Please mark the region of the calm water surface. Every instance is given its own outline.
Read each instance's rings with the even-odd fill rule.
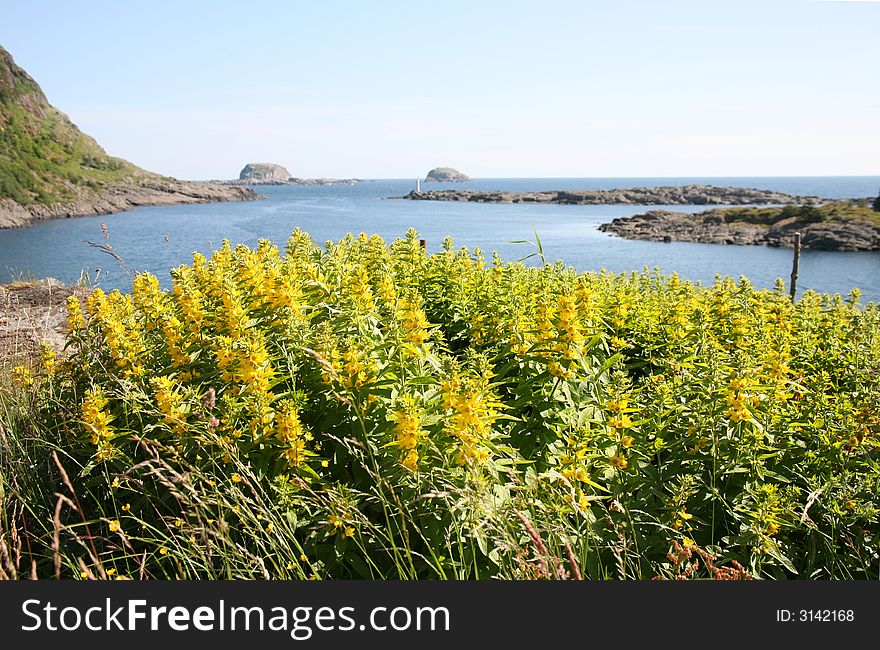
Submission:
[[[194,250],[208,254],[224,240],[252,245],[264,237],[283,247],[293,229],[299,226],[320,243],[341,238],[348,233],[377,233],[390,241],[414,226],[428,242],[429,250],[438,250],[447,234],[460,246],[481,247],[488,256],[496,250],[507,260],[521,259],[535,250],[528,245],[512,244],[511,240],[532,240],[536,231],[549,261],[561,260],[581,271],[604,269],[616,272],[653,268],[707,284],[717,276],[746,276],[757,286],[770,287],[778,277],[789,278],[791,250],[762,247],[628,241],[597,231],[600,223],[664,206],[589,206],[482,204],[388,200],[414,189],[415,180],[383,180],[331,186],[272,186],[256,188],[267,199],[253,202],[138,208],[122,214],[49,221],[27,229],[0,230],[0,282],[23,276],[52,277],[72,283],[85,273],[105,288],[130,289],[131,277],[113,258],[86,243],[106,244],[100,225],[106,222],[111,246],[132,270],[154,272],[167,287],[170,268],[190,261]],[[526,191],[558,189],[595,189],[699,183],[752,187],[833,198],[877,196],[880,177],[801,177],[797,178],[626,178],[604,179],[487,179],[461,184],[433,184],[424,187]],[[830,293],[845,293],[858,286],[867,300],[880,301],[880,253],[803,252],[799,287]],[[668,206],[675,210],[697,212],[702,206]]]

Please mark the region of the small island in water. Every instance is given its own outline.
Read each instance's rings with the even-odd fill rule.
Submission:
[[[326,185],[348,184],[352,185],[358,183],[361,179],[351,178],[344,179],[326,178],[303,178],[293,177],[285,167],[276,163],[248,163],[241,171],[238,179],[215,181],[221,184],[234,186],[245,185]]]
[[[436,167],[428,172],[425,178],[425,182],[468,182],[472,180],[470,177],[455,169],[450,167]]]

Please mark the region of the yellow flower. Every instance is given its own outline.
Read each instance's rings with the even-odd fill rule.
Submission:
[[[610,342],[613,348],[618,349],[626,347],[628,345],[626,340],[622,338],[617,336],[613,336],[610,340]]]
[[[729,384],[732,391],[741,391],[745,389],[748,385],[747,381],[742,378],[734,378]]]
[[[282,451],[290,467],[295,468],[303,464],[307,457],[306,442],[312,439],[312,435],[303,427],[295,404],[289,400],[285,400],[280,404],[275,416],[275,426],[278,432],[276,438],[282,445]]]
[[[430,336],[428,329],[430,325],[425,314],[420,307],[419,301],[416,297],[415,299],[409,299],[401,300],[398,306],[396,316],[401,325],[404,332],[404,340],[412,345],[419,346],[423,344]]]
[[[622,470],[626,469],[628,465],[628,462],[625,457],[620,453],[613,455],[609,461],[612,466]]]
[[[99,461],[110,457],[112,449],[111,439],[115,433],[109,425],[113,419],[106,407],[109,401],[101,389],[96,387],[88,390],[81,405],[82,423],[85,430],[90,436],[91,443],[97,447],[96,457]]]
[[[613,418],[608,421],[608,425],[616,429],[625,428],[629,428],[633,426],[633,422],[629,416],[624,414]]]
[[[158,408],[163,413],[165,423],[170,425],[173,431],[178,434],[184,433],[186,429],[187,410],[184,404],[184,399],[176,383],[168,375],[151,378],[150,383],[154,391]]]
[[[488,377],[470,377],[463,380],[454,375],[442,385],[444,406],[448,405],[447,410],[451,411],[445,419],[445,433],[458,443],[455,454],[456,462],[460,464],[485,461],[489,455],[486,445],[492,433],[492,426],[499,415],[496,406],[496,397],[488,388]]]
[[[54,376],[57,368],[57,360],[55,351],[50,344],[44,341],[40,343],[40,350],[41,358],[46,375],[50,378]]]
[[[120,520],[112,520],[109,524],[109,529],[111,533],[116,532],[122,532],[121,525],[119,521]]]
[[[747,408],[743,407],[738,409],[734,408],[729,409],[726,414],[732,421],[737,422],[747,421],[752,419],[752,414]]]
[[[71,332],[75,332],[86,327],[85,319],[81,304],[76,296],[69,296],[66,301],[67,311],[68,311],[67,324],[68,330]]]
[[[401,452],[400,461],[403,466],[413,471],[417,468],[419,456],[417,449],[419,442],[427,435],[422,426],[422,414],[414,397],[408,397],[401,400],[400,405],[393,415],[395,439],[393,443]]]
[[[242,478],[238,473],[234,473],[231,475],[231,479],[233,483],[238,483],[242,482]]]
[[[412,471],[417,470],[419,457],[418,452],[414,449],[413,449],[406,453],[405,457],[400,461],[403,466]]]
[[[33,385],[33,381],[30,370],[26,367],[22,365],[17,365],[12,370],[12,377],[14,382],[21,387],[29,387]]]
[[[629,400],[622,398],[615,400],[611,400],[607,403],[606,408],[611,411],[616,413],[620,413],[628,407]]]
[[[676,529],[680,529],[684,527],[689,520],[694,516],[687,512],[685,508],[681,508],[678,512],[676,512],[672,527]]]

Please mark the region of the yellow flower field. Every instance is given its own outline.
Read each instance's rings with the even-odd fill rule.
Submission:
[[[41,442],[23,443],[57,478],[66,471],[66,499],[52,525],[54,500],[24,506],[34,519],[48,513],[47,539],[34,561],[64,577],[122,577],[413,578],[877,578],[880,475],[880,315],[874,305],[860,306],[857,291],[846,297],[807,293],[793,304],[783,286],[759,291],[745,279],[720,278],[708,288],[648,270],[629,274],[577,273],[561,263],[532,267],[446,244],[433,256],[420,247],[416,232],[390,244],[366,234],[319,246],[297,230],[283,252],[265,240],[254,249],[225,243],[210,256],[173,270],[171,291],[148,273],[135,276],[131,293],[94,291],[85,303],[68,302],[71,356],[15,378],[31,387],[33,425],[45,433]]]

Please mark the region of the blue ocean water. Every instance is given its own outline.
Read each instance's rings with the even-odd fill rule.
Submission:
[[[140,208],[121,214],[48,221],[27,229],[0,230],[0,282],[24,276],[54,277],[70,283],[85,274],[104,288],[131,289],[131,271],[153,271],[167,287],[171,267],[190,262],[194,250],[208,254],[224,240],[252,245],[264,237],[283,247],[295,227],[303,228],[317,243],[339,239],[348,233],[377,233],[390,241],[414,227],[428,242],[428,250],[438,250],[446,236],[451,236],[458,246],[481,247],[488,257],[496,250],[507,260],[518,260],[535,251],[534,245],[510,243],[516,240],[534,240],[537,232],[548,262],[559,259],[581,271],[605,269],[618,273],[652,267],[695,281],[711,283],[716,276],[747,277],[758,287],[771,287],[777,278],[789,279],[792,251],[767,247],[628,241],[598,231],[597,226],[614,218],[645,212],[645,206],[590,206],[494,204],[389,200],[415,189],[415,179],[363,181],[354,185],[257,187],[265,201]],[[484,179],[462,184],[423,184],[423,188],[443,188],[530,191],[561,189],[603,189],[695,183],[750,187],[831,198],[873,197],[879,192],[880,177],[873,177],[498,179]],[[801,259],[799,288],[843,294],[858,286],[866,300],[880,301],[880,252],[804,252]],[[87,242],[110,244],[129,270]],[[701,211],[701,206],[668,206],[677,211]],[[101,223],[106,224],[109,240],[102,235]]]

